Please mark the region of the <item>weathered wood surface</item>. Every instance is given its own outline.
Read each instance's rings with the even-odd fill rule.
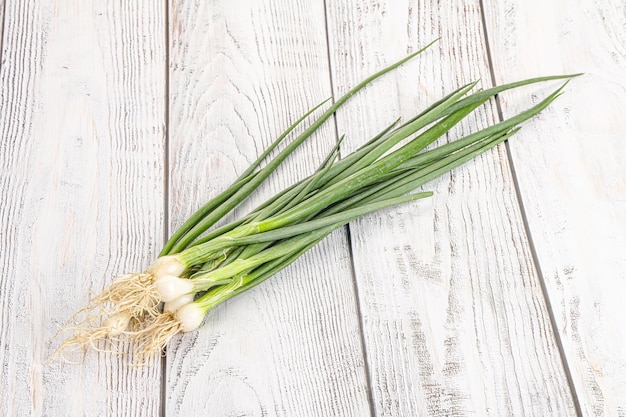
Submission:
[[[626,411],[626,356],[623,306],[626,235],[624,170],[626,94],[624,4],[620,1],[520,1],[418,2],[406,0],[242,1],[173,0],[137,6],[134,2],[0,1],[0,135],[0,416],[125,415],[365,416],[574,415],[623,416]],[[358,94],[235,213],[240,214],[314,169],[342,133],[348,135],[341,152],[349,152],[400,115],[407,118],[457,87],[480,77],[483,87],[536,75],[585,71],[586,75],[571,82],[564,97],[510,142],[423,188],[436,191],[432,199],[370,215],[337,232],[277,277],[212,311],[199,332],[175,338],[164,361],[150,368],[130,366],[126,357],[88,353],[80,365],[44,362],[59,340],[51,340],[58,326],[116,273],[144,268],[156,255],[163,241],[196,207],[225,187],[286,127],[312,106],[332,95],[336,97],[367,75],[438,37],[443,38],[429,52]],[[528,87],[499,98],[504,117],[530,105],[559,84]],[[449,139],[500,119],[495,101],[464,122]]]
[[[227,2],[197,1],[178,1],[171,5],[170,98],[170,141],[171,227],[177,227],[198,206],[230,184],[284,129],[308,110],[330,96],[323,4],[306,0],[277,3],[273,1],[239,1],[236,8]],[[287,270],[266,283],[210,312],[203,328],[199,332],[176,339],[168,349],[166,415],[278,415],[283,416],[366,415],[369,409],[363,357],[345,232],[339,230]],[[336,142],[333,125],[329,122],[291,158],[238,213],[243,214],[262,201],[316,168]]]
[[[6,4],[0,78],[0,218],[2,223],[0,246],[0,416],[158,415],[160,405],[161,371],[158,361],[154,367],[130,367],[127,358],[108,354],[72,355],[81,365],[47,361],[60,340],[51,338],[71,313],[84,305],[91,289],[98,290],[116,274],[146,267],[163,240],[163,144],[165,101],[163,74],[165,58],[162,8],[83,2],[22,2],[9,0]]]
[[[4,22],[4,15],[5,5],[4,0],[0,0],[0,47],[2,46],[2,38],[4,30],[3,24]],[[1,58],[2,53],[2,49],[0,48],[0,58]],[[0,59],[0,64],[0,68],[2,65],[2,59]]]
[[[447,415],[543,415],[547,409],[560,416],[573,413],[573,405],[528,246],[504,147],[500,148],[424,187],[436,192],[430,204],[421,203],[365,217],[351,226],[354,261],[376,416]],[[366,97],[338,112],[339,131],[357,140],[346,141],[349,145],[366,138],[400,114],[408,119],[440,97],[478,78],[489,87],[489,69],[481,23],[480,2],[465,2],[461,9],[456,3],[445,2],[434,8],[427,2],[419,5],[407,1],[367,2],[367,7],[356,8],[354,1],[329,1],[331,60],[336,87],[341,91],[384,64],[394,62],[426,39],[443,38],[423,57],[367,91]],[[497,117],[493,103],[479,111],[450,136],[455,137],[494,122]],[[436,16],[440,19],[415,25],[420,16]],[[343,25],[356,20],[360,25]],[[386,103],[375,107],[369,103]]]
[[[563,1],[544,2],[540,1],[486,1],[486,19],[494,61],[494,73],[498,83],[548,73],[585,73],[570,83],[565,94],[534,123],[530,124],[510,145],[514,164],[519,181],[521,195],[548,296],[583,415],[594,416],[626,416],[626,328],[622,323],[626,308],[623,298],[626,293],[626,165],[626,69],[626,2],[580,0],[576,5]],[[521,95],[512,93],[502,96],[504,117],[520,110]]]

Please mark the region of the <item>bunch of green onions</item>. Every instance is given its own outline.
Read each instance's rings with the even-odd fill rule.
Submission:
[[[59,347],[97,347],[97,341],[128,337],[135,340],[135,354],[146,357],[160,351],[175,334],[196,330],[209,311],[223,302],[257,285],[283,269],[334,230],[363,215],[380,209],[431,196],[430,192],[410,193],[430,181],[501,143],[517,132],[521,123],[538,114],[560,95],[565,84],[537,104],[513,117],[446,144],[427,150],[429,146],[477,108],[502,91],[537,82],[558,79],[567,79],[573,76],[555,76],[530,79],[471,93],[477,82],[458,88],[405,123],[394,122],[351,154],[338,160],[339,142],[313,174],[279,193],[245,216],[222,227],[210,229],[247,197],[298,147],[306,140],[346,101],[369,83],[423,52],[431,44],[366,79],[340,98],[261,168],[262,164],[289,135],[326,101],[315,107],[292,125],[227,189],[204,205],[178,229],[164,247],[159,257],[146,271],[119,276],[73,318],[73,324],[67,327],[75,333]]]

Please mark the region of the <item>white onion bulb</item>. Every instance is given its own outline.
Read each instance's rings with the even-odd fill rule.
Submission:
[[[109,329],[108,335],[111,337],[119,336],[121,334],[126,330],[129,324],[131,316],[127,313],[123,312],[112,315],[104,321],[103,326]]]
[[[154,284],[161,297],[161,301],[168,302],[186,294],[195,292],[194,290],[194,286],[191,280],[177,277],[172,275],[165,275],[154,281]]]
[[[182,307],[176,311],[175,316],[180,323],[182,332],[189,332],[194,330],[198,328],[202,322],[206,313],[197,303],[191,303]]]
[[[172,313],[172,314],[182,307],[194,301],[195,294],[189,293],[190,294],[185,294],[165,303],[163,309],[165,313]]]
[[[148,273],[152,275],[154,282],[164,276],[170,275],[177,276],[181,275],[184,271],[185,267],[179,259],[174,255],[169,255],[158,258],[146,271]]]

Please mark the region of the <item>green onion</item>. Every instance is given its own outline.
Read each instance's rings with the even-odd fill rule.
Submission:
[[[141,358],[160,350],[176,333],[195,330],[209,311],[221,303],[257,285],[288,266],[334,230],[365,214],[431,196],[431,192],[411,193],[432,180],[502,143],[520,130],[520,125],[543,110],[559,96],[567,82],[534,106],[508,119],[432,149],[426,149],[477,108],[503,91],[538,82],[571,78],[576,75],[539,77],[471,93],[477,82],[459,88],[403,124],[398,119],[352,153],[338,160],[341,138],[314,173],[279,193],[243,217],[218,228],[210,228],[250,195],[297,148],[305,141],[340,107],[366,85],[423,52],[430,45],[365,79],[339,99],[271,159],[272,154],[296,127],[304,123],[324,102],[310,110],[275,140],[230,187],[196,211],[172,236],[163,249],[160,257],[144,272],[119,276],[76,317],[85,316],[71,327],[76,333],[59,348],[91,346],[99,340],[115,337],[130,337],[136,341],[135,351]]]

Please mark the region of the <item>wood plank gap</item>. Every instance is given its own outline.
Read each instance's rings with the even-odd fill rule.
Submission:
[[[583,417],[581,406],[578,397],[570,368],[564,348],[546,285],[545,278],[539,260],[535,243],[534,242],[520,188],[519,181],[508,139],[505,143],[506,154],[516,197],[520,212],[524,233],[525,233],[533,263],[539,282],[542,293],[546,306],[550,323],[570,392],[577,417]],[[481,21],[482,25],[491,84],[496,86],[496,80],[491,50],[490,42],[487,29],[484,4],[483,0],[479,0]],[[499,121],[505,121],[499,96],[495,95],[495,102]]]
[[[364,364],[364,370],[366,379],[367,397],[371,417],[376,417],[376,412],[373,397],[371,375],[364,332],[363,316],[361,306],[361,302],[359,296],[359,292],[357,280],[357,275],[355,267],[352,242],[353,242],[350,225],[349,224],[345,227],[346,229],[349,257],[351,269],[353,288],[355,295],[355,306],[358,317],[358,321],[360,341]]]
[[[169,203],[170,179],[169,172],[170,166],[169,161],[170,127],[170,104],[169,100],[170,94],[170,38],[169,34],[170,28],[170,13],[169,0],[164,0],[164,41],[165,49],[164,76],[164,151],[164,193],[163,228],[164,232],[163,245],[165,245],[169,239],[170,234],[169,215]],[[159,414],[160,417],[166,417],[167,379],[167,348],[165,345],[161,359],[160,405]]]
[[[328,16],[327,1],[323,0],[324,12],[325,35],[326,43],[326,49],[328,61],[328,71],[330,87],[332,96],[331,101],[334,105],[335,101],[335,87],[333,77],[333,68],[330,47],[330,37],[328,25]],[[339,134],[336,113],[333,113],[332,117],[336,139],[337,143],[339,140]],[[341,158],[341,148],[337,151],[339,151],[339,158]]]
[[[170,163],[170,105],[169,101],[170,93],[170,38],[169,34],[170,26],[169,12],[170,14],[169,0],[164,0],[165,5],[164,16],[164,42],[165,46],[164,85],[165,106],[164,109],[164,121],[165,125],[164,130],[164,210],[163,219],[164,235],[163,244],[165,245],[169,239],[170,232],[169,221],[169,205],[170,177],[169,173]]]
[[[356,313],[358,317],[359,342],[362,350],[367,393],[367,399],[371,417],[376,417],[375,407],[373,398],[371,376],[365,339],[362,310],[360,301],[354,257],[350,224],[345,226],[348,249],[348,253],[354,296]],[[325,33],[327,50],[329,78],[331,93],[332,95],[331,102],[335,103],[335,88],[333,74],[332,55],[330,49],[330,36],[328,24],[328,15],[327,0],[323,0],[324,10]],[[332,116],[336,140],[338,142],[340,138],[338,128],[336,112]],[[341,160],[341,145],[338,150],[339,157]]]

